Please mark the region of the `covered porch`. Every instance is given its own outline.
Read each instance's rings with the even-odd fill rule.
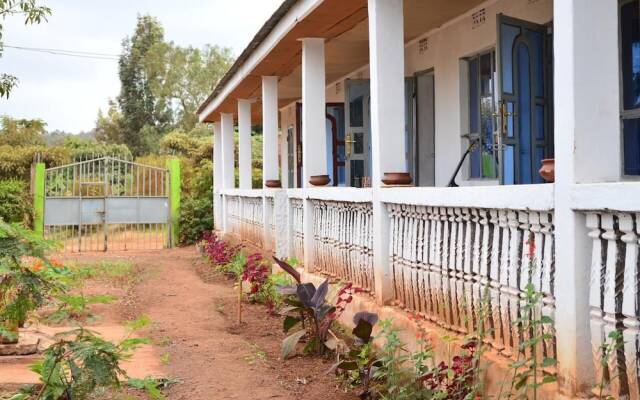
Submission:
[[[517,356],[523,337],[515,326],[526,285],[531,282],[543,296],[539,312],[554,319],[554,328],[538,353],[559,362],[545,372],[558,375],[560,392],[570,396],[588,393],[603,374],[620,378],[610,380],[613,394],[640,396],[636,363],[640,330],[638,289],[639,185],[628,172],[620,124],[619,2],[615,0],[431,0],[287,0],[264,26],[199,111],[200,120],[214,124],[214,208],[216,229],[239,237],[283,257],[297,257],[310,277],[324,275],[353,282],[370,293],[357,303],[362,308],[393,306],[392,310],[422,313],[437,330],[465,335],[485,325],[496,362],[504,366]],[[251,188],[251,125],[263,126],[263,188]],[[600,347],[611,330],[622,329],[626,348],[614,356],[606,372],[600,366]],[[555,159],[555,183],[545,183],[538,172],[542,159]],[[234,133],[239,134],[239,187],[235,186]],[[485,300],[491,312],[488,320],[478,320],[478,311]],[[527,249],[535,244],[535,257],[530,261]]]

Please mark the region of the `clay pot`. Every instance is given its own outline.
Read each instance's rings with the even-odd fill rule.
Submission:
[[[271,188],[281,188],[281,181],[279,180],[266,180],[265,185],[266,187]]]
[[[385,172],[382,179],[382,182],[387,185],[408,185],[412,183],[412,179],[409,173],[403,172]]]
[[[328,175],[317,175],[315,176],[311,176],[309,180],[309,183],[314,186],[325,186],[330,183],[330,179]]]
[[[18,331],[19,333],[18,325],[17,323],[8,321],[4,321],[6,322],[1,322],[6,330],[15,334],[15,338],[9,338],[5,336],[0,333],[0,344],[14,344],[18,342]]]
[[[555,163],[554,159],[543,159],[541,161],[542,165],[539,171],[540,176],[547,182],[551,183],[555,181]]]

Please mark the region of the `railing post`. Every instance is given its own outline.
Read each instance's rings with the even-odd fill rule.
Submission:
[[[303,262],[305,269],[309,272],[314,272],[315,248],[314,225],[315,222],[313,203],[311,199],[305,198],[303,200],[303,238],[304,258]]]
[[[44,235],[44,214],[45,192],[45,163],[36,163],[35,168],[33,194],[33,208],[34,212],[33,227],[34,231],[39,235],[43,237]]]
[[[262,228],[263,246],[264,250],[273,250],[273,243],[271,239],[272,232],[271,231],[270,226],[272,215],[272,211],[268,205],[268,196],[265,194],[268,189],[264,189],[262,199]]]
[[[290,248],[289,231],[290,227],[289,218],[289,203],[286,190],[279,190],[274,193],[274,204],[273,211],[275,214],[275,242],[276,246],[275,251],[276,256],[281,259],[288,258],[290,253]]]
[[[167,168],[169,171],[170,184],[169,185],[170,190],[169,197],[170,210],[171,232],[169,246],[172,247],[178,244],[180,240],[180,206],[181,184],[181,172],[179,159],[175,158],[167,159]]]

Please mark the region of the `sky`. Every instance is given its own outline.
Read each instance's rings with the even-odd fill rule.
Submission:
[[[52,14],[44,24],[25,26],[22,17],[11,17],[3,21],[3,41],[6,46],[21,46],[112,54],[120,54],[122,39],[134,32],[137,14],[149,14],[158,18],[165,30],[165,38],[183,46],[201,47],[207,44],[230,47],[235,56],[239,55],[262,25],[281,4],[282,0],[55,0],[39,0],[52,9]],[[0,59],[0,72],[18,76],[18,87],[11,92],[9,99],[0,98],[0,114],[18,118],[41,118],[47,123],[47,130],[61,130],[76,133],[93,129],[99,108],[106,110],[109,99],[114,99],[120,91],[117,61],[71,57],[6,48]]]

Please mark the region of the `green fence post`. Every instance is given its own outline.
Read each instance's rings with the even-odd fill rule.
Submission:
[[[33,195],[33,212],[34,210],[33,230],[41,236],[44,236],[44,211],[45,189],[45,163],[37,163],[35,166]]]
[[[170,177],[169,187],[170,219],[171,223],[170,246],[174,246],[178,244],[180,237],[180,229],[179,225],[180,211],[181,183],[180,168],[180,161],[176,158],[167,159],[167,167],[169,171],[169,179]]]

